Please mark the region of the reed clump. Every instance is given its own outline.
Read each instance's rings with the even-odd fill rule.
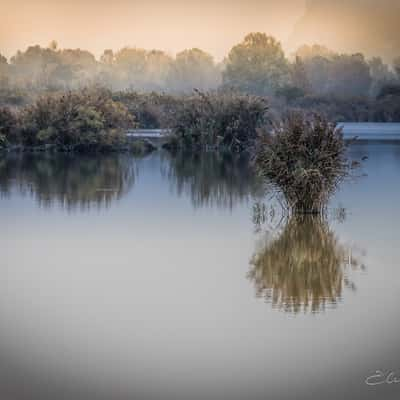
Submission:
[[[43,96],[39,98],[31,105],[24,108],[18,115],[19,142],[25,146],[39,146],[48,144],[63,148],[70,148],[76,150],[108,149],[122,145],[126,141],[124,129],[134,124],[134,120],[124,105],[113,100],[111,92],[101,89],[86,89],[88,90],[72,91],[61,94]]]
[[[223,149],[234,151],[242,151],[252,145],[257,137],[257,131],[265,122],[266,118],[267,104],[265,99],[257,96],[247,95],[230,92],[213,92],[205,93],[196,90],[193,95],[187,97],[179,103],[173,118],[171,145],[175,147],[190,149],[204,148]]]
[[[281,122],[273,124],[272,129],[260,136],[255,157],[255,163],[259,172],[273,188],[283,195],[288,208],[296,213],[304,214],[308,213],[317,214],[324,210],[330,197],[337,189],[342,181],[350,175],[351,169],[359,165],[357,162],[350,163],[346,156],[346,144],[341,130],[323,116],[318,114],[307,114],[300,112],[291,112]]]

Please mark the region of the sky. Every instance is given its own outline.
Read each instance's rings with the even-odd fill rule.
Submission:
[[[134,46],[146,48],[159,48],[173,54],[186,48],[199,47],[209,52],[218,60],[222,59],[232,46],[241,41],[246,34],[252,31],[261,31],[275,36],[284,43],[288,38],[295,23],[301,16],[304,11],[305,0],[195,0],[112,0],[0,0],[0,53],[10,57],[18,50],[34,44],[47,46],[54,38],[62,48],[82,48],[90,50],[98,57],[105,48],[117,49],[126,46]]]
[[[334,50],[352,53],[362,51],[369,57],[380,55],[388,60],[400,55],[400,0],[169,0],[0,0],[0,52],[9,58],[19,49],[25,50],[27,46],[37,44],[45,46],[55,39],[61,48],[81,48],[89,50],[98,57],[107,47],[115,50],[128,46],[163,50],[173,55],[186,48],[198,47],[212,54],[218,62],[228,53],[232,46],[240,42],[247,33],[259,31],[272,35],[282,42],[284,48],[290,54],[301,44],[323,44]]]
[[[382,56],[386,61],[390,61],[394,58],[400,56],[400,0],[307,0],[306,10],[302,16],[296,23],[288,41],[292,47],[296,48],[304,43],[317,42],[335,50],[346,53],[356,53],[362,51],[367,57]]]

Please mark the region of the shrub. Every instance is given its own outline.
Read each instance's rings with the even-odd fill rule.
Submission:
[[[177,110],[173,127],[174,139],[180,147],[205,147],[226,148],[230,150],[243,150],[254,142],[257,136],[257,129],[262,126],[266,118],[267,105],[263,98],[255,96],[220,92],[204,93],[196,91],[194,95],[185,99]]]
[[[4,147],[10,143],[14,143],[17,139],[18,125],[17,119],[14,113],[8,108],[0,107],[0,147]]]
[[[182,103],[184,96],[174,96],[161,93],[151,92],[153,93],[140,93],[132,91],[128,91],[124,92],[119,92],[114,95],[113,99],[124,104],[137,122],[139,127],[145,129],[169,128],[173,125],[173,120],[178,104]]]
[[[288,85],[286,85],[276,90],[275,94],[277,97],[281,97],[285,99],[286,103],[290,103],[296,100],[305,96],[306,94],[305,90],[301,88],[294,86]]]
[[[133,119],[124,105],[113,100],[110,92],[103,90],[84,90],[77,92],[70,92],[60,95],[50,95],[39,98],[34,104],[25,108],[21,114],[22,127],[21,131],[23,143],[27,145],[55,144],[61,146],[73,146],[83,148],[96,148],[107,147],[122,144],[125,140],[123,129],[133,124]]]
[[[14,88],[2,87],[0,82],[0,106],[21,107],[31,102],[32,98],[35,94],[30,90],[26,89]]]
[[[140,156],[146,155],[156,150],[157,148],[150,140],[146,139],[136,139],[131,141],[129,147],[129,151],[133,154]]]
[[[273,130],[260,138],[255,159],[259,173],[284,195],[288,207],[299,213],[320,213],[324,208],[329,198],[335,191],[340,183],[349,173],[351,166],[345,157],[346,145],[341,131],[319,114],[308,115],[298,112],[292,112],[285,117],[281,123],[275,124]]]

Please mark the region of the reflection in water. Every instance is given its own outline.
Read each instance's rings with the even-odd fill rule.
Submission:
[[[317,216],[305,216],[293,215],[276,238],[269,239],[268,236],[251,259],[251,268],[248,274],[250,280],[254,282],[258,296],[263,297],[272,303],[273,307],[294,313],[311,311],[316,312],[324,310],[326,305],[333,306],[341,299],[343,287],[355,290],[355,284],[349,280],[347,273],[358,268],[364,269],[357,259],[353,257],[351,249],[339,243],[335,234],[330,228],[327,221]]]
[[[85,155],[59,154],[12,154],[0,159],[0,195],[4,197],[10,195],[13,189],[17,188],[20,194],[34,196],[40,206],[49,207],[55,203],[68,209],[81,208],[90,208],[91,206],[106,207],[114,200],[120,199],[123,195],[131,189],[134,183],[136,171],[134,160],[127,155]]]
[[[101,155],[43,154],[25,154],[10,154],[0,159],[0,196],[9,196],[15,188],[23,195],[29,194],[34,196],[40,206],[48,207],[57,204],[68,209],[109,206],[113,200],[119,199],[132,188],[137,174],[138,160],[128,155],[121,154]],[[204,153],[174,153],[162,152],[152,157],[147,158],[147,162],[160,165],[163,178],[169,182],[172,192],[180,196],[188,196],[194,208],[203,207],[217,207],[223,209],[230,209],[262,194],[262,188],[250,166],[247,156],[212,152]]]
[[[163,163],[162,172],[164,176],[167,176],[173,191],[180,196],[186,196],[190,197],[193,207],[197,208],[202,207],[217,207],[222,209],[226,208],[231,209],[237,205],[247,201],[252,197],[256,197],[261,194],[261,186],[256,176],[249,163],[249,159],[244,155],[211,152],[189,153],[181,152],[173,155],[168,153],[164,153],[167,162]]]
[[[342,225],[310,220],[299,225],[296,220],[281,219],[280,208],[266,198],[260,211],[262,231],[256,236],[263,239],[250,267],[248,261],[254,250],[254,226],[250,217],[252,201],[240,203],[234,199],[234,192],[250,197],[246,188],[254,187],[241,179],[235,180],[241,189],[231,188],[234,207],[232,213],[217,207],[192,212],[190,175],[184,179],[182,197],[178,198],[176,167],[168,167],[169,157],[156,152],[140,161],[122,157],[105,156],[90,169],[92,178],[104,174],[101,170],[109,162],[120,170],[112,182],[102,181],[100,186],[115,187],[122,172],[139,162],[140,170],[129,193],[129,184],[124,185],[122,201],[113,201],[108,212],[74,212],[65,217],[65,210],[58,207],[38,211],[35,193],[31,198],[34,166],[21,168],[21,160],[0,160],[0,190],[11,195],[10,199],[0,197],[0,264],[1,268],[0,291],[0,399],[120,399],[126,394],[126,399],[199,399],[264,400],[269,399],[310,400],[310,380],[316,384],[315,398],[327,400],[366,398],[398,399],[398,385],[380,385],[378,394],[363,382],[377,368],[396,368],[400,363],[399,350],[400,251],[396,221],[400,199],[400,169],[399,146],[369,144],[365,168],[369,178],[343,185],[330,206],[345,205],[350,213]],[[348,243],[354,239],[369,252],[364,258],[351,247],[357,259],[367,263],[370,272],[361,276],[356,259],[352,261],[355,271],[348,265]],[[272,297],[263,305],[267,290],[275,290],[276,306],[284,309],[288,298],[307,309],[306,315],[272,311]],[[42,173],[35,173],[49,183],[46,192],[50,195],[75,191]],[[80,160],[42,162],[56,169],[64,161],[70,172],[94,161],[79,155]],[[312,309],[328,308],[341,297],[346,301],[335,311],[313,318]],[[359,293],[355,297],[345,286],[352,286],[350,279],[357,283]],[[262,298],[254,302],[255,282]],[[22,185],[29,194],[24,200],[18,187]],[[275,238],[264,236],[267,223]],[[79,180],[90,181],[86,173],[79,173]],[[244,278],[250,268],[253,276],[251,282]],[[52,171],[62,180],[63,171]]]

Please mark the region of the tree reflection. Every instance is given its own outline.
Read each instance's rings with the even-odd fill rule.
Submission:
[[[40,206],[50,207],[56,204],[71,210],[76,208],[107,207],[115,200],[119,199],[132,188],[135,180],[135,167],[134,160],[127,155],[84,155],[62,154],[13,154],[0,159],[0,193],[3,197],[11,195],[13,190],[18,190],[21,194],[34,196]]]
[[[348,278],[348,273],[359,268],[365,268],[352,254],[352,250],[339,242],[335,234],[330,228],[326,220],[317,216],[303,216],[293,215],[288,221],[278,236],[273,238],[265,237],[258,251],[253,255],[250,263],[251,267],[248,276],[255,286],[257,295],[272,303],[273,307],[292,313],[322,311],[328,306],[334,306],[341,298],[344,287],[355,291],[355,284]]]
[[[248,157],[244,155],[216,152],[179,152],[174,154],[166,153],[167,163],[163,164],[163,173],[169,180],[172,190],[180,196],[184,195],[190,197],[193,207],[197,208],[204,207],[216,207],[226,209],[232,209],[237,205],[247,201],[261,194],[262,187],[250,165]]]

